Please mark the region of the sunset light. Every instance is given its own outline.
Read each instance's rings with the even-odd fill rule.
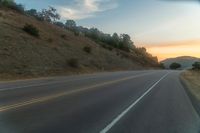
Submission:
[[[157,55],[159,60],[160,61],[161,61],[167,58],[172,58],[180,56],[189,56],[200,57],[200,40],[192,40],[190,41],[185,41],[175,42],[171,42],[163,44],[153,45],[147,46],[148,53],[149,52],[153,54],[153,55]]]

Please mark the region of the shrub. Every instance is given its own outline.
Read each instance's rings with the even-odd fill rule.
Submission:
[[[79,64],[78,59],[74,58],[72,58],[68,60],[68,64],[70,67],[77,68],[79,67]]]
[[[196,62],[192,65],[194,70],[200,70],[200,62]]]
[[[64,33],[63,35],[62,33],[61,38],[66,39],[66,35]]]
[[[31,24],[26,24],[23,28],[24,31],[33,36],[38,37],[39,37],[39,31],[36,27]]]
[[[159,66],[161,69],[165,69],[165,67],[164,63],[160,63]]]
[[[177,70],[175,69],[181,68],[181,64],[177,63],[173,63],[170,65],[170,69]]]
[[[90,48],[92,47],[86,46],[82,49],[87,53],[91,53],[92,49]]]

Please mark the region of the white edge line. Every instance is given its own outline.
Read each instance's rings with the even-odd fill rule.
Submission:
[[[150,92],[157,84],[167,76],[170,72],[169,72],[163,76],[153,85],[142,95],[133,103],[120,114],[109,124],[102,130],[101,129],[100,133],[107,133],[120,119],[129,112],[129,110],[135,106],[139,101],[140,103],[140,100]]]

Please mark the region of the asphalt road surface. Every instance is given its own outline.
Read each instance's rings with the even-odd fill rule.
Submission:
[[[179,80],[180,71],[172,71],[151,70],[147,71],[132,71],[108,73],[95,74],[78,76],[58,77],[34,80],[19,81],[15,82],[0,83],[0,133],[200,133],[200,118],[193,107],[189,98]]]

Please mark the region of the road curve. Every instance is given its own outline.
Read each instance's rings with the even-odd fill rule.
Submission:
[[[132,71],[108,73],[95,74],[78,76],[60,77],[12,82],[0,83],[0,133],[200,133],[200,118],[193,107],[184,89],[179,80],[180,71],[174,71],[151,70],[147,71]]]

